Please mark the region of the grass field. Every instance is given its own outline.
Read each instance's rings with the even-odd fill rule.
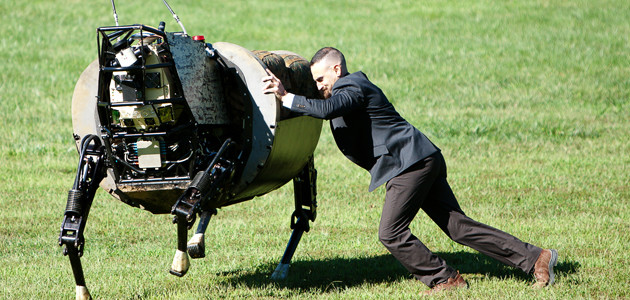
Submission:
[[[530,243],[559,250],[560,256],[555,287],[533,291],[531,276],[499,264],[470,249],[452,242],[422,213],[411,226],[420,239],[462,273],[471,287],[444,298],[515,299],[630,298],[630,137],[630,4],[627,0],[593,1],[361,1],[196,1],[170,0],[171,4],[191,34],[203,34],[209,42],[226,41],[252,49],[286,49],[309,57],[322,46],[334,46],[345,52],[351,71],[362,70],[385,92],[401,114],[433,140],[442,149],[449,166],[449,180],[464,210],[471,217],[509,232]],[[97,194],[86,232],[86,250],[83,260],[89,290],[98,299],[217,299],[221,298],[410,299],[426,288],[403,269],[378,242],[377,228],[385,190],[367,193],[368,176],[341,156],[326,125],[314,157],[319,173],[318,218],[298,248],[288,281],[276,283],[268,279],[280,258],[290,234],[289,221],[293,203],[290,185],[260,198],[220,210],[208,229],[206,259],[192,261],[190,272],[181,279],[168,274],[177,236],[169,215],[154,215],[125,205],[101,191]],[[74,297],[74,284],[68,259],[62,255],[57,240],[68,190],[74,177],[77,157],[73,142],[70,110],[72,91],[81,71],[96,57],[96,27],[114,24],[110,1],[29,1],[1,0],[0,5],[0,264],[0,299],[66,299]],[[160,1],[120,1],[116,2],[121,24],[167,22],[167,31],[180,30]]]

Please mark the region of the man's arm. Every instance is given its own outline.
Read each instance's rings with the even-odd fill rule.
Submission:
[[[317,99],[307,99],[306,97],[292,94],[287,92],[281,82],[271,71],[267,70],[268,76],[263,78],[263,82],[268,82],[263,91],[265,94],[274,93],[277,99],[281,100],[283,106],[288,108],[292,111],[300,114],[322,119],[332,119],[343,115],[355,109],[364,105],[364,98],[360,87],[355,83],[349,80],[338,82],[333,91],[333,96],[325,100]]]
[[[356,109],[364,106],[364,99],[360,87],[354,83],[349,81],[340,82],[338,81],[331,97],[325,100],[315,99],[307,99],[306,97],[297,95],[293,97],[291,105],[291,111],[305,115],[327,120],[342,116]]]

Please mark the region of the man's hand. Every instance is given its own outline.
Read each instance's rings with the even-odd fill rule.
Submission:
[[[269,76],[263,77],[262,81],[267,83],[263,89],[264,94],[269,94],[274,93],[279,100],[280,100],[288,94],[284,87],[282,83],[269,69],[265,69],[265,70]]]

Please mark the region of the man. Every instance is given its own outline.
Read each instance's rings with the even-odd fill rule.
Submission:
[[[333,47],[326,47],[318,51],[311,60],[311,72],[319,90],[326,100],[309,99],[286,92],[281,82],[268,70],[269,76],[263,78],[265,93],[274,93],[283,105],[295,113],[330,120],[331,129],[338,147],[348,159],[371,173],[370,192],[386,182],[386,195],[379,228],[379,239],[398,261],[418,279],[431,288],[426,294],[457,288],[467,288],[468,284],[457,271],[447,265],[445,261],[434,254],[411,233],[409,225],[420,208],[453,240],[476,250],[506,264],[535,275],[537,287],[549,286],[554,282],[553,268],[557,262],[558,256],[557,251],[540,248],[523,242],[509,234],[473,220],[465,215],[452,192],[447,180],[446,164],[440,150],[422,133],[400,116],[380,89],[368,80],[362,72],[348,73],[343,53]]]

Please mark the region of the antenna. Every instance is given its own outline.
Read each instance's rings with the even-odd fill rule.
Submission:
[[[118,17],[115,6],[114,1],[115,0],[111,0],[112,7],[113,11],[114,21],[115,19],[116,26],[119,26]]]
[[[179,18],[171,8],[169,4],[168,4],[166,0],[163,0],[164,3],[167,7],[171,13],[178,24],[179,24],[183,31],[185,36],[189,36],[188,35],[184,27]]]

